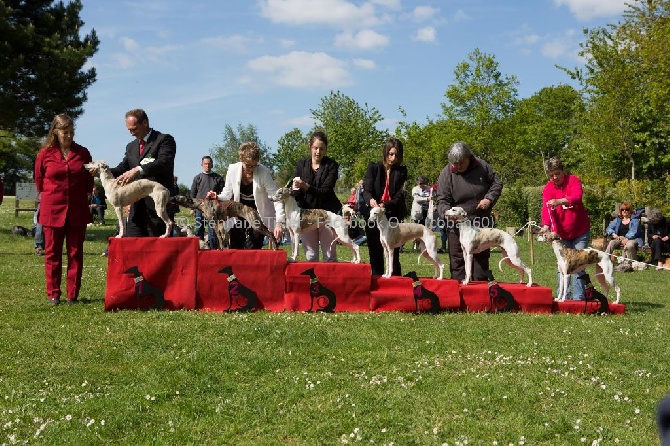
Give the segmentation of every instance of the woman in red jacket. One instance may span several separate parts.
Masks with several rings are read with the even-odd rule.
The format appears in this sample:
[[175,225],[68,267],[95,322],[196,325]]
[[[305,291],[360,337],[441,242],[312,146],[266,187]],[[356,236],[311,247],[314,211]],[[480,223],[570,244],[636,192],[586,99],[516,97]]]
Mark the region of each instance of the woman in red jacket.
[[74,132],[74,121],[66,114],[59,114],[54,118],[43,146],[37,156],[35,164],[35,177],[36,187],[41,196],[39,223],[43,225],[45,238],[45,264],[47,296],[51,305],[59,305],[61,296],[62,256],[64,239],[66,241],[67,263],[67,304],[77,303],[81,282],[83,267],[83,245],[87,224],[92,221],[88,205],[88,193],[93,187],[93,178],[83,165],[92,161],[89,150],[73,142]]

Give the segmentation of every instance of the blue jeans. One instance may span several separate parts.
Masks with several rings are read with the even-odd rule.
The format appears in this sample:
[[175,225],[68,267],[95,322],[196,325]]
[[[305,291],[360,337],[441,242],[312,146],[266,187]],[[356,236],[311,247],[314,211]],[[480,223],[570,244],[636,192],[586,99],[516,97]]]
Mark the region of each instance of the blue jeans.
[[[568,282],[568,286],[569,288],[566,295],[566,299],[579,300],[584,300],[585,292],[584,282],[578,278],[585,273],[582,270],[580,273],[571,275]],[[587,232],[571,240],[562,239],[563,244],[568,248],[579,249],[586,249],[590,240],[590,231]],[[560,297],[562,284],[560,280],[560,275],[558,275],[558,283],[557,293]]]
[[45,249],[45,245],[44,234],[42,225],[38,223],[38,220],[40,208],[39,203],[38,203],[36,212],[34,214],[34,249]]
[[216,236],[215,236],[213,227],[209,222],[205,220],[202,211],[196,208],[195,213],[195,222],[196,234],[200,240],[204,240],[205,228],[208,228],[208,244],[210,249],[216,249],[218,244]]

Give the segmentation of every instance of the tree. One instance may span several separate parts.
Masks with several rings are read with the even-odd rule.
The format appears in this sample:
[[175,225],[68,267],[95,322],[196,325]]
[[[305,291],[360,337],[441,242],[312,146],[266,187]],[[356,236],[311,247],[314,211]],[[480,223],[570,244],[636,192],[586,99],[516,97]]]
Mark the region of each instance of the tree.
[[222,141],[221,145],[216,145],[210,150],[210,154],[214,162],[214,170],[225,177],[228,165],[239,162],[238,149],[243,142],[256,142],[259,147],[261,152],[260,163],[271,169],[273,168],[273,161],[268,149],[267,145],[260,141],[258,136],[257,127],[251,124],[244,126],[238,123],[237,132],[227,123],[224,129]]
[[508,152],[511,163],[516,168],[507,173],[507,180],[513,182],[519,179],[523,180],[525,185],[535,184],[539,185],[544,183],[543,162],[550,157],[560,155],[568,161],[566,154],[566,150],[574,146],[578,119],[583,115],[584,108],[581,96],[573,87],[566,85],[560,85],[543,88],[529,98],[520,101],[512,119],[510,119],[510,133],[513,139],[514,150]]
[[35,154],[40,146],[40,141],[36,138],[17,138],[9,132],[0,130],[0,169],[8,192],[13,191],[15,183],[25,181],[30,181],[34,167],[34,162]]
[[84,23],[79,16],[82,9],[81,0],[75,0],[67,4],[45,0],[0,0],[0,58],[3,62],[0,66],[0,129],[18,137],[43,136],[57,113],[66,113],[75,119],[84,112],[82,107],[87,98],[86,90],[96,79],[95,68],[82,69],[87,61],[97,51],[99,43],[95,29],[81,39],[79,32]]
[[454,72],[456,83],[448,87],[445,93],[448,103],[442,103],[443,114],[446,120],[459,122],[469,134],[467,140],[482,158],[492,161],[496,160],[494,156],[499,148],[496,143],[504,132],[505,127],[503,124],[513,113],[517,104],[517,88],[518,82],[515,76],[503,76],[498,69],[499,64],[495,61],[495,57],[476,49],[468,55],[468,61],[464,61],[458,64]]
[[316,128],[321,128],[326,132],[329,140],[328,149],[328,155],[336,160],[339,164],[341,181],[345,186],[350,187],[357,183],[363,177],[369,161],[381,159],[381,152],[383,144],[388,137],[388,131],[378,129],[376,125],[383,120],[381,113],[375,108],[369,108],[367,103],[362,107],[354,100],[339,92],[332,92],[322,99],[319,107],[310,111],[316,122]]
[[295,166],[298,161],[306,157],[308,152],[308,137],[302,134],[299,129],[295,128],[281,137],[278,142],[278,148],[273,157],[273,162],[276,170],[275,179],[278,186],[284,185],[292,176],[295,170]]
[[584,69],[566,70],[573,78],[579,80],[586,94],[587,102],[587,115],[583,120],[581,145],[582,151],[589,159],[591,167],[598,170],[601,175],[615,181],[627,177],[634,179],[641,174],[646,177],[658,178],[670,172],[670,156],[667,150],[667,141],[670,131],[667,116],[670,109],[670,62],[666,56],[670,46],[670,0],[639,0],[628,6],[622,23],[585,31],[586,38],[580,53],[587,61]]

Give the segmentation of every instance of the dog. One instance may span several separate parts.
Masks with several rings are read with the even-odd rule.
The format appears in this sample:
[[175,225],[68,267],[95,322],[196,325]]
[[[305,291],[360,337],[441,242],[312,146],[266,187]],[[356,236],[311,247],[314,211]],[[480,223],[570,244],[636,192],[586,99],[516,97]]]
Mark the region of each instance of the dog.
[[123,214],[123,208],[139,200],[148,196],[152,198],[155,205],[155,209],[157,214],[165,224],[166,228],[165,233],[159,237],[164,238],[170,235],[172,227],[172,222],[167,212],[167,207],[170,196],[169,190],[161,184],[151,180],[145,179],[139,179],[124,185],[117,183],[107,164],[102,161],[94,161],[83,166],[87,169],[96,169],[108,200],[114,208],[119,222],[119,233],[115,238],[122,238],[126,232],[126,220]]
[[429,310],[432,314],[436,314],[440,312],[440,306],[439,297],[432,291],[425,288],[419,279],[415,271],[410,271],[403,276],[413,279],[413,295],[415,303],[415,314],[419,314],[419,309],[418,300],[427,300],[430,302],[430,306]]
[[31,235],[31,230],[19,225],[16,225],[12,227],[11,232],[12,234],[20,236],[26,236]]
[[[217,272],[228,275],[227,282],[228,280],[229,302],[229,307],[224,311],[251,312],[256,307],[258,300],[256,292],[245,286],[239,281],[233,272],[232,266],[226,266]],[[239,308],[232,310],[233,301],[239,305]],[[245,305],[240,305],[240,302],[246,301]]]
[[532,270],[521,261],[519,254],[519,249],[517,243],[511,235],[501,230],[494,228],[480,228],[472,225],[472,223],[467,217],[467,213],[462,207],[453,207],[445,212],[445,216],[448,220],[456,222],[459,229],[459,239],[464,256],[466,276],[462,283],[467,284],[471,281],[474,255],[494,246],[499,246],[503,252],[503,257],[499,263],[499,269],[502,271],[501,265],[503,261],[510,266],[518,270],[520,274],[520,283],[523,283],[524,273],[528,275],[527,287],[532,287]]
[[402,246],[407,242],[412,240],[419,239],[422,246],[422,250],[418,258],[419,263],[422,256],[426,258],[434,265],[434,271],[433,278],[443,279],[444,264],[439,259],[437,255],[436,240],[434,233],[423,225],[416,223],[397,223],[392,225],[387,218],[383,207],[378,207],[371,208],[369,222],[376,222],[380,233],[380,240],[384,250],[385,264],[385,273],[381,277],[390,278],[392,274],[393,263],[394,259],[394,249]]
[[206,220],[210,222],[214,222],[214,233],[217,238],[219,249],[222,249],[228,245],[228,234],[225,224],[228,219],[235,217],[244,219],[251,225],[253,229],[265,235],[270,239],[270,249],[278,249],[278,243],[273,233],[264,224],[260,215],[257,210],[241,203],[232,200],[220,201],[216,199],[196,199],[180,195],[169,198],[172,203],[192,209],[197,209],[201,210]]
[[[306,275],[310,277],[310,307],[307,312],[319,311],[322,312],[334,312],[336,305],[336,296],[334,292],[323,285],[315,274],[314,268],[310,268],[299,274]],[[317,304],[316,310],[313,309],[315,300]]]
[[561,283],[561,295],[557,297],[557,301],[561,302],[566,299],[569,275],[583,271],[588,265],[596,264],[596,276],[598,280],[603,288],[605,297],[609,295],[610,286],[614,288],[616,293],[616,299],[614,303],[619,303],[620,299],[620,288],[614,280],[613,275],[614,268],[609,254],[589,248],[582,250],[568,248],[562,243],[558,234],[549,231],[545,235],[545,240],[550,241],[556,257]]
[[607,297],[595,289],[588,274],[584,273],[578,278],[583,282],[584,286],[585,294],[584,298],[585,304],[585,308],[584,312],[586,315],[589,304],[593,304],[593,301],[598,301],[599,305],[596,313],[601,314],[606,314],[610,313],[610,310],[608,302]]
[[286,216],[286,225],[290,235],[292,246],[292,253],[291,260],[295,261],[298,256],[299,245],[300,241],[300,233],[312,231],[318,228],[327,227],[334,231],[336,237],[332,243],[339,241],[353,252],[353,258],[352,263],[356,264],[360,263],[360,248],[351,239],[348,234],[348,225],[344,218],[332,212],[320,209],[301,209],[292,195],[290,187],[282,187],[277,190],[273,196],[269,197],[271,201],[283,203]]
[[154,300],[154,304],[151,308],[159,310],[164,307],[165,300],[163,291],[154,285],[145,280],[137,265],[124,270],[124,274],[132,275],[135,282],[135,291],[138,301],[138,307],[141,308],[142,300],[147,299],[153,296]]

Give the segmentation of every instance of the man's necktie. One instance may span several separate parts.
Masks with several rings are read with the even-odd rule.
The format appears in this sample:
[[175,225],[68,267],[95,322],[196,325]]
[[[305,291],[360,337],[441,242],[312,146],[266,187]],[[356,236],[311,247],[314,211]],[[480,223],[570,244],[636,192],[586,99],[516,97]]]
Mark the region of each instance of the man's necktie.
[[142,155],[145,148],[145,143],[144,139],[141,139],[139,144],[139,151],[140,155]]

